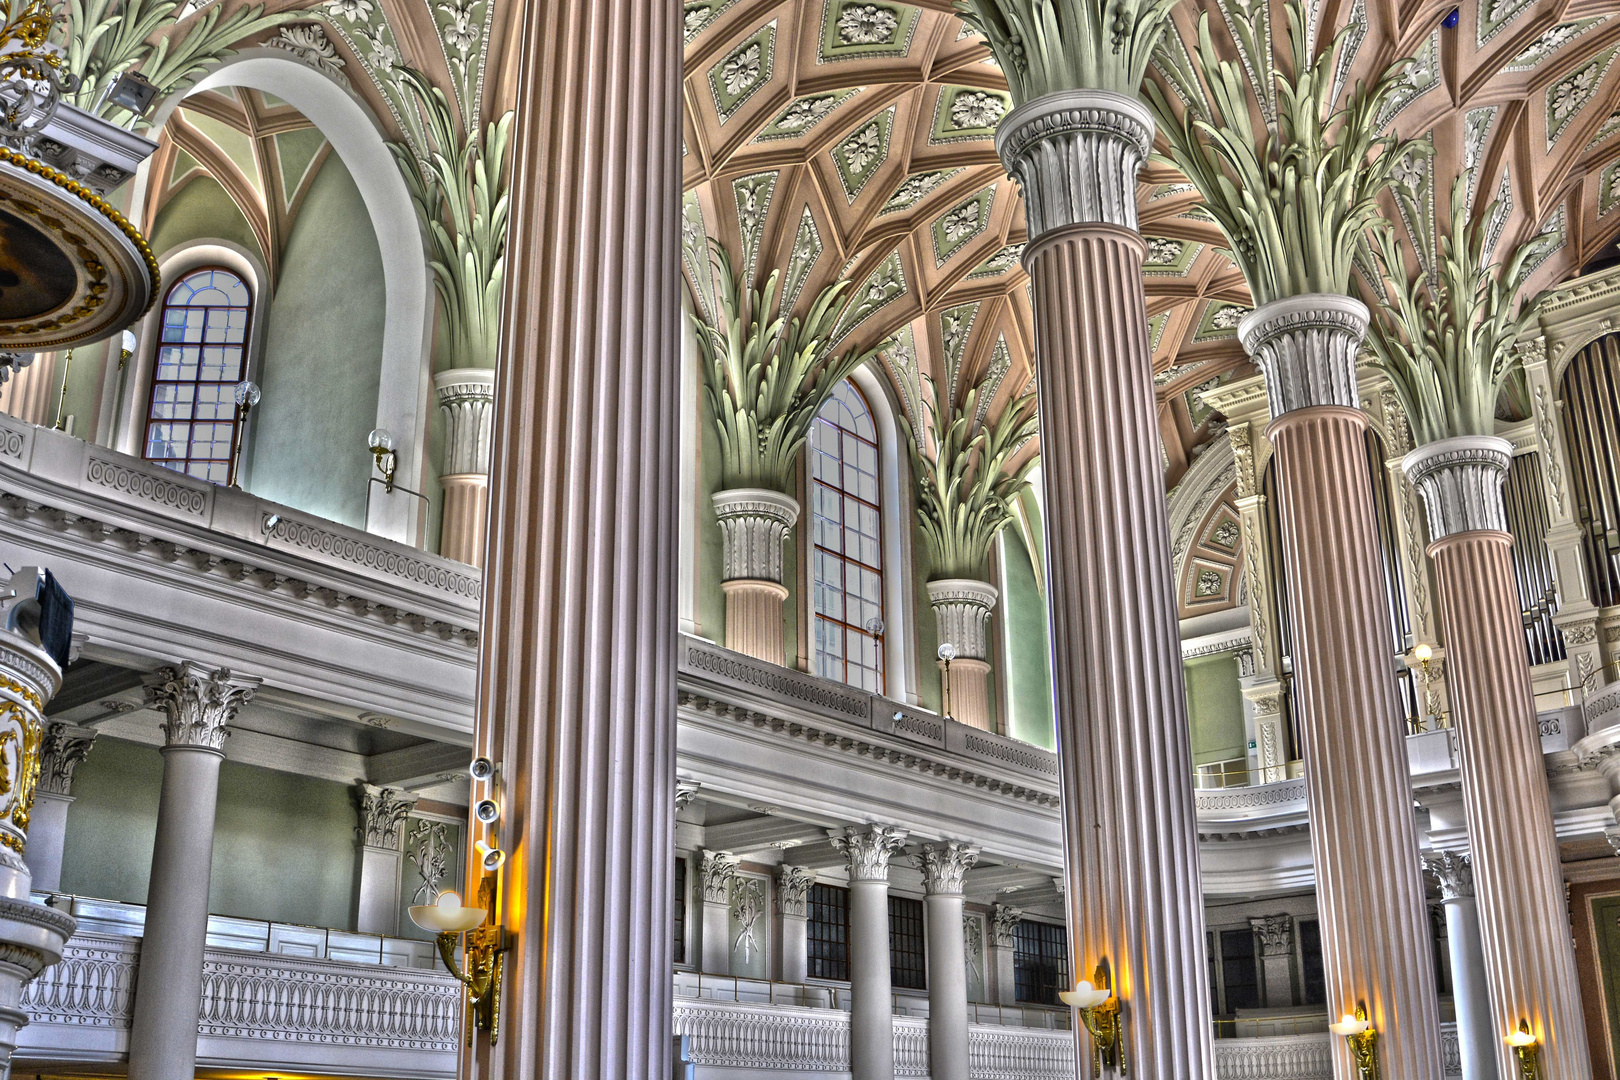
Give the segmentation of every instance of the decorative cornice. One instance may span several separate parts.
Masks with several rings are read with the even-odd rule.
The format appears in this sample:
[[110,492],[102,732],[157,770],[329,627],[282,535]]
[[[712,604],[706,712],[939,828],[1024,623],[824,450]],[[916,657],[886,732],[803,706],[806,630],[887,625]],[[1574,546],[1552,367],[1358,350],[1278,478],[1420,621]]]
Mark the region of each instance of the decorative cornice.
[[787,533],[797,521],[800,509],[796,499],[771,490],[750,488],[717,491],[712,498],[722,535],[722,577],[724,581],[759,580],[781,584],[783,580],[783,542]]
[[392,788],[382,788],[362,782],[356,785],[355,792],[360,814],[359,834],[365,847],[398,852],[402,847],[402,826],[414,807],[418,797],[416,793]]
[[958,896],[962,894],[964,875],[977,861],[978,849],[969,845],[953,841],[946,841],[941,843],[924,845],[917,855],[918,864],[923,873],[926,892],[931,895],[947,895]]
[[77,765],[83,761],[93,746],[97,736],[96,730],[58,722],[47,724],[43,735],[39,784],[35,791],[63,796],[70,796],[74,771]]
[[1280,299],[1256,309],[1239,323],[1238,334],[1244,347],[1264,374],[1271,416],[1275,419],[1290,411],[1317,406],[1359,407],[1356,373],[1357,356],[1368,325],[1369,311],[1361,302],[1345,295],[1311,294]]
[[163,726],[166,748],[200,749],[222,754],[229,727],[241,706],[251,699],[262,681],[256,678],[235,675],[226,668],[211,669],[204,665],[188,661],[179,666],[160,668],[145,680],[147,704],[162,709],[167,718]]
[[830,838],[834,848],[845,855],[851,882],[887,882],[891,855],[905,843],[907,831],[890,826],[874,824],[866,827],[848,827],[842,831],[830,830]]
[[1154,126],[1151,114],[1138,100],[1108,91],[1068,90],[1043,95],[1012,110],[1001,121],[996,134],[997,151],[1007,171],[1017,179],[1023,192],[1029,241],[1033,242],[1053,230],[1076,224],[1107,223],[1137,231],[1136,178],[1152,145]]
[[927,593],[936,617],[938,640],[955,645],[957,658],[983,660],[989,657],[987,634],[988,621],[999,594],[997,589],[989,583],[970,579],[947,579],[927,582]]
[[1475,895],[1473,871],[1470,856],[1447,851],[1426,853],[1421,856],[1422,868],[1438,881],[1443,901],[1471,898]]
[[730,886],[736,874],[740,858],[729,851],[713,851],[705,850],[700,853],[699,873],[701,894],[705,903],[725,905],[730,903]]
[[997,904],[993,906],[992,913],[993,943],[998,947],[1007,948],[1016,947],[1016,929],[1024,914],[1023,910],[1014,906]]
[[1423,497],[1432,542],[1461,533],[1486,530],[1508,532],[1502,488],[1513,456],[1512,442],[1492,436],[1460,436],[1429,443],[1406,454],[1400,463],[1408,478]]
[[779,912],[784,918],[808,918],[808,902],[809,890],[815,882],[815,874],[803,866],[784,865],[777,875],[777,903]]

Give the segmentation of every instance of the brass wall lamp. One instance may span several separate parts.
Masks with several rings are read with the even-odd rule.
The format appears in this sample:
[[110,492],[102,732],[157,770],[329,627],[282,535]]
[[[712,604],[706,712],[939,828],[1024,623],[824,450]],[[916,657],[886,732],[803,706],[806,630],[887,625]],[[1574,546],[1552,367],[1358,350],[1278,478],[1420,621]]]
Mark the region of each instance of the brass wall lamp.
[[1539,1059],[1540,1044],[1531,1031],[1528,1020],[1521,1018],[1518,1029],[1506,1036],[1505,1041],[1513,1051],[1517,1061],[1520,1080],[1542,1080]]
[[1349,1046],[1354,1064],[1361,1080],[1379,1080],[1379,1069],[1376,1051],[1378,1032],[1369,1019],[1365,1003],[1358,1002],[1354,1015],[1345,1014],[1340,1021],[1329,1025],[1330,1031],[1345,1038]]
[[1066,1004],[1078,1011],[1086,1029],[1091,1035],[1094,1049],[1092,1075],[1095,1079],[1101,1076],[1104,1065],[1122,1075],[1126,1075],[1126,1060],[1123,1047],[1119,1000],[1108,986],[1107,971],[1103,965],[1099,965],[1094,975],[1095,982],[1080,981],[1075,990],[1060,992],[1059,997]]

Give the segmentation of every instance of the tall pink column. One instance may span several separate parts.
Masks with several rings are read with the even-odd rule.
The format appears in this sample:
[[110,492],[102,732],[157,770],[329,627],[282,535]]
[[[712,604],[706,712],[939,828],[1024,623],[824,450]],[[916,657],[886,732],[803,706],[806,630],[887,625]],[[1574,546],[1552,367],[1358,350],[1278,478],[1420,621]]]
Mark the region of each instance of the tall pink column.
[[1126,1066],[1132,1076],[1205,1078],[1214,1076],[1202,897],[1191,781],[1192,765],[1141,269],[1145,246],[1136,228],[1135,179],[1152,139],[1152,118],[1136,100],[1095,90],[1046,94],[1010,112],[997,131],[998,151],[1022,186],[1030,240],[1023,259],[1033,281],[1056,718],[1062,791],[1069,932],[1076,979],[1089,978],[1105,963],[1122,1006]]
[[527,0],[523,9],[507,287],[503,310],[475,750],[497,762],[506,807],[496,837],[509,855],[500,877],[498,918],[509,943],[498,1045],[481,1033],[463,1057],[462,1075],[528,1080],[668,1080],[671,1048],[671,907],[673,854],[680,308],[678,290],[681,33],[680,5],[642,0]]
[[1516,1075],[1514,1058],[1501,1039],[1525,1020],[1541,1045],[1542,1076],[1549,1080],[1581,1080],[1592,1075],[1556,840],[1513,567],[1502,489],[1512,455],[1512,443],[1496,437],[1457,437],[1422,446],[1406,456],[1402,466],[1425,499],[1446,651],[1445,677],[1456,728],[1486,981],[1489,990],[1498,1074]]
[[[1365,305],[1342,295],[1304,295],[1277,301],[1257,309],[1239,325],[1240,338],[1265,375],[1273,421],[1270,427],[1294,651],[1294,672],[1329,1009],[1334,1017],[1350,1013],[1363,1001],[1379,1034],[1378,1052],[1385,1080],[1442,1080],[1440,1029],[1428,918],[1403,728],[1394,679],[1393,653],[1365,437],[1367,418],[1356,406],[1355,357],[1368,323]],[[1344,1039],[1333,1040],[1336,1080],[1356,1080],[1358,1075]]]

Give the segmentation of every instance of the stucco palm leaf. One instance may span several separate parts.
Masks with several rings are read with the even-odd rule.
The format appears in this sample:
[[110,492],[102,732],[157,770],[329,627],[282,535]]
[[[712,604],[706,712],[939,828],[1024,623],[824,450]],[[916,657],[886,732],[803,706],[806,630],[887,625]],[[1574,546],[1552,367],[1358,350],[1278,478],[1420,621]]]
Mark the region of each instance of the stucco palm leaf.
[[1027,475],[1039,459],[1035,455],[1013,472],[1007,464],[1020,447],[1036,434],[1035,395],[1026,393],[1008,404],[994,424],[978,421],[980,396],[994,391],[995,375],[988,373],[968,393],[958,409],[941,383],[925,376],[933,401],[925,400],[926,428],[916,433],[902,416],[914,472],[918,526],[930,553],[935,578],[982,578],[996,536],[1015,521],[1014,502],[1027,484]]
[[[1253,82],[1242,65],[1222,57],[1212,38],[1208,13],[1198,20],[1198,71],[1172,49],[1160,50],[1159,61],[1179,86],[1206,88],[1183,112],[1156,82],[1147,84],[1147,96],[1170,148],[1170,158],[1199,192],[1211,217],[1227,236],[1232,256],[1244,275],[1256,306],[1281,298],[1310,293],[1344,293],[1349,289],[1354,258],[1364,231],[1381,219],[1378,201],[1400,159],[1420,149],[1382,131],[1378,120],[1401,85],[1400,74],[1409,61],[1393,63],[1371,86],[1358,82],[1340,104],[1334,91],[1335,71],[1350,28],[1345,28],[1313,58],[1306,13],[1298,0],[1287,3],[1291,60],[1284,69],[1267,56],[1256,58],[1259,74]],[[1275,113],[1275,121],[1255,125],[1255,114]],[[1258,47],[1258,38],[1250,35],[1247,46]]]
[[721,451],[721,488],[764,488],[791,494],[795,489],[795,468],[813,421],[835,386],[890,343],[886,339],[867,348],[851,347],[839,354],[834,351],[834,332],[845,309],[847,281],[837,281],[818,293],[801,319],[782,310],[777,294],[782,272],[773,270],[761,289],[748,289],[736,273],[726,248],[713,241],[713,262],[718,280],[717,309],[713,322],[691,315],[703,367],[705,393],[711,407]]
[[[1457,436],[1494,434],[1496,407],[1505,383],[1521,365],[1516,343],[1534,324],[1545,294],[1518,302],[1529,274],[1528,260],[1546,240],[1539,237],[1517,247],[1504,264],[1490,263],[1490,223],[1497,209],[1494,203],[1470,225],[1468,216],[1467,177],[1458,177],[1452,185],[1450,227],[1438,237],[1438,256],[1434,277],[1409,270],[1403,247],[1387,229],[1370,240],[1379,272],[1390,282],[1388,305],[1377,305],[1367,340],[1375,365],[1389,377],[1419,445]],[[1410,220],[1419,221],[1421,211],[1409,192],[1398,189]]]
[[1074,89],[1106,90],[1137,97],[1145,71],[1177,0],[962,0],[955,5],[962,18],[985,38],[1004,73],[1017,105],[1054,91]]

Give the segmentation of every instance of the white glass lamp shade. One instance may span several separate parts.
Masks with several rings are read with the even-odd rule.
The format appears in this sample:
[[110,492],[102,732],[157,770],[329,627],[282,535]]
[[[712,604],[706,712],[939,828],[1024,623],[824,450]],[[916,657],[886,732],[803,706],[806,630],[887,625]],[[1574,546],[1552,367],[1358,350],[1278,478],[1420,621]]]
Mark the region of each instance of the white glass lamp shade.
[[1340,1021],[1329,1025],[1329,1030],[1337,1035],[1349,1037],[1360,1035],[1366,1032],[1372,1024],[1366,1019],[1360,1019],[1350,1014],[1345,1014]]
[[234,400],[239,406],[244,405],[251,407],[257,406],[261,398],[261,390],[253,381],[244,381],[236,385],[234,392]]
[[953,643],[948,642],[938,645],[937,654],[939,659],[948,663],[956,658],[958,654],[957,648]]
[[408,915],[417,926],[434,933],[462,933],[476,928],[482,924],[487,916],[487,912],[481,908],[461,906],[461,897],[453,891],[446,891],[440,894],[435,904],[410,906]]
[[1420,663],[1429,661],[1432,656],[1432,648],[1426,643],[1419,643],[1414,650],[1414,656]]
[[136,349],[138,345],[138,340],[133,331],[127,329],[122,332],[121,339],[121,347],[122,351],[132,354]]
[[1537,1041],[1533,1034],[1522,1026],[1519,1030],[1511,1032],[1504,1040],[1508,1046],[1518,1049],[1535,1045]]
[[1082,1009],[1094,1008],[1106,1002],[1111,995],[1111,990],[1105,987],[1095,987],[1088,981],[1081,981],[1074,991],[1060,992],[1059,997],[1066,1004],[1073,1008]]
[[396,448],[394,438],[388,429],[378,428],[372,430],[368,436],[367,443],[369,448],[375,451],[392,451]]

